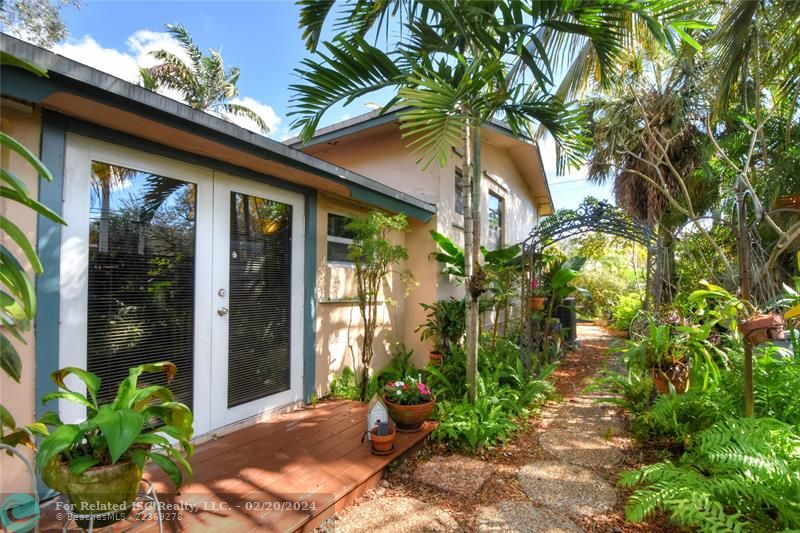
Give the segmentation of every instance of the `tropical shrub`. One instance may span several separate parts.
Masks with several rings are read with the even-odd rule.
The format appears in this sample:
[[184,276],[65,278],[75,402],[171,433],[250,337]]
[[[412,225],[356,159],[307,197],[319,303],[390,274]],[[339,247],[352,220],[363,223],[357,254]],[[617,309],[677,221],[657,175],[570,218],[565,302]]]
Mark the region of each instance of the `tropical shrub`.
[[473,404],[468,401],[467,392],[465,356],[463,350],[454,350],[453,355],[440,367],[430,367],[426,370],[430,387],[437,397],[435,417],[441,423],[433,435],[434,440],[445,443],[448,447],[476,453],[484,448],[499,444],[511,436],[520,426],[520,422],[550,397],[554,390],[552,384],[546,379],[555,366],[547,366],[536,378],[526,378],[517,345],[505,338],[497,338],[493,350],[491,336],[485,335],[482,339],[479,354],[478,398]]
[[644,373],[633,373],[621,374],[606,370],[601,373],[601,377],[595,380],[593,384],[586,388],[586,392],[606,392],[608,396],[598,399],[597,403],[607,403],[621,407],[635,417],[640,415],[652,406],[654,394],[654,385],[651,375]]
[[633,321],[642,309],[642,296],[638,293],[629,293],[621,295],[613,309],[612,314],[614,321],[614,328],[622,331],[629,332]]
[[420,304],[427,313],[427,320],[416,328],[414,332],[420,332],[420,339],[424,341],[431,339],[434,345],[434,351],[443,354],[450,354],[451,348],[459,346],[462,342],[465,330],[465,304],[463,300],[452,298],[438,301],[431,304]]
[[[375,394],[380,392],[381,385],[389,381],[403,380],[409,377],[420,376],[420,370],[415,367],[411,361],[413,354],[413,350],[407,348],[404,343],[397,341],[391,346],[390,360],[386,367],[369,378],[367,386],[367,398],[371,398]],[[360,400],[362,392],[352,368],[345,366],[342,371],[341,375],[331,381],[329,388],[329,396],[333,398],[356,400]]]
[[389,216],[377,211],[372,211],[364,217],[353,218],[347,225],[347,229],[353,234],[353,239],[349,246],[349,256],[354,265],[358,304],[364,328],[361,345],[361,366],[359,384],[360,390],[359,399],[365,402],[369,396],[371,366],[374,355],[373,343],[378,323],[377,309],[380,292],[386,278],[400,262],[408,258],[407,250],[402,246],[392,242],[390,235],[397,232],[404,232],[408,230],[408,223],[404,214]]
[[636,489],[627,502],[626,514],[630,521],[640,522],[658,511],[668,512],[675,523],[686,528],[707,531],[741,531],[748,530],[775,531],[800,528],[800,435],[795,427],[770,418],[753,419],[729,417],[692,436],[685,453],[676,461],[664,461],[625,473],[620,478],[620,485]]
[[691,389],[683,394],[672,393],[658,396],[650,407],[633,420],[632,427],[634,435],[642,439],[662,441],[669,445],[683,446],[692,435],[711,426],[720,420],[737,414],[737,409],[729,395],[720,393],[716,390],[712,391],[705,391],[698,389]]

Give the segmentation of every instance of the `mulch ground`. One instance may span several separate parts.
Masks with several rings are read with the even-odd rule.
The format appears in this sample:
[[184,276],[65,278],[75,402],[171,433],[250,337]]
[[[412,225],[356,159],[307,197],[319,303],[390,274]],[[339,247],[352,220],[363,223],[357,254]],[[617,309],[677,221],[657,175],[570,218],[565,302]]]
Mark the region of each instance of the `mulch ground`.
[[[495,473],[483,486],[479,493],[472,498],[456,497],[418,482],[414,476],[417,466],[434,455],[443,455],[449,453],[444,447],[430,442],[417,454],[392,467],[378,488],[364,495],[361,501],[387,497],[412,497],[447,511],[465,531],[474,531],[475,518],[481,507],[509,500],[530,500],[517,481],[517,473],[522,466],[535,461],[551,461],[556,458],[541,447],[539,440],[543,430],[539,417],[533,417],[523,423],[521,430],[504,445],[485,451],[477,457],[495,465]],[[592,326],[579,326],[580,347],[566,355],[550,377],[563,401],[580,394],[594,375],[606,365],[609,346],[617,335],[603,328]],[[607,512],[589,517],[571,517],[584,531],[621,533],[636,532],[677,532],[664,516],[657,516],[646,522],[633,525],[624,519],[624,503],[628,494],[624,489],[618,489],[619,498],[616,506]],[[664,453],[634,440],[626,434],[608,436],[622,449],[623,457],[621,462],[598,473],[614,486],[621,471],[656,462],[664,457]]]

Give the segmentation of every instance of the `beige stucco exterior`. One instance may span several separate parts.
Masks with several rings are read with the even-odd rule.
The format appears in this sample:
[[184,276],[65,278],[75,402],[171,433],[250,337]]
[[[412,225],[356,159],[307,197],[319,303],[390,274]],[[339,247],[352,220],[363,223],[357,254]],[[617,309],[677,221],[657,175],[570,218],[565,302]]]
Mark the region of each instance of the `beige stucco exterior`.
[[[333,377],[340,374],[345,366],[358,370],[361,366],[361,343],[363,339],[363,323],[356,297],[356,285],[353,267],[328,261],[326,236],[328,214],[332,213],[346,216],[362,216],[368,212],[369,207],[345,199],[319,194],[317,220],[317,249],[316,312],[316,365],[315,388],[318,397],[324,396]],[[404,331],[405,313],[407,308],[406,295],[413,290],[413,283],[406,282],[404,274],[408,265],[399,265],[398,271],[389,276],[379,297],[378,326],[375,337],[373,367],[380,368],[388,361],[393,343],[404,340],[398,333]],[[391,237],[396,244],[408,246],[406,234],[396,234]]]
[[[3,372],[0,372],[0,403],[9,410],[18,425],[30,424],[34,418],[35,389],[34,384],[35,358],[35,345],[33,329],[23,334],[27,344],[18,343],[15,339],[11,339],[23,362],[22,378],[20,383],[16,383]],[[41,122],[40,117],[32,108],[2,99],[0,103],[0,130],[12,136],[37,155],[40,147]],[[31,487],[30,478],[23,463],[18,459],[3,453],[0,456],[0,493],[29,491]],[[26,235],[31,243],[36,242],[37,219],[35,213],[17,203],[3,199],[0,203],[0,212],[15,223]],[[3,147],[0,153],[0,163],[24,182],[34,198],[37,196],[38,176],[31,166],[18,155]],[[16,253],[18,249],[14,242],[3,232],[0,236],[4,245],[14,252],[18,258],[23,257]],[[28,449],[17,448],[29,457],[32,455]],[[23,260],[31,276],[29,265]]]
[[[455,174],[462,161],[455,150],[445,166],[431,164],[427,168],[417,162],[418,156],[407,149],[396,124],[385,124],[327,142],[313,145],[305,149],[308,153],[337,165],[347,168],[436,205],[438,214],[427,224],[416,222],[411,224],[411,231],[404,237],[410,256],[405,267],[413,273],[417,286],[405,299],[404,320],[398,320],[395,336],[415,351],[414,360],[419,366],[426,365],[430,343],[422,343],[414,329],[425,320],[425,313],[420,304],[450,297],[463,298],[463,288],[452,279],[440,274],[440,266],[431,256],[437,249],[429,234],[432,228],[463,246],[463,216],[455,211]],[[503,245],[511,245],[523,241],[538,222],[539,214],[536,205],[536,197],[518,164],[522,151],[546,188],[545,178],[539,171],[538,150],[519,139],[495,132],[489,132],[483,136],[481,153],[483,174],[481,204],[481,235],[484,243],[488,232],[487,201],[489,190],[501,197],[504,203]],[[317,337],[318,345],[326,343],[320,337],[339,338],[331,329],[337,322],[318,319],[318,325],[325,321],[325,335]],[[338,360],[329,362],[329,376],[340,370],[341,366]],[[325,305],[319,305],[318,316],[326,316]],[[326,215],[320,212],[320,224],[324,224]],[[325,227],[319,227],[319,236],[325,236]],[[326,359],[318,353],[318,363]],[[321,380],[320,369],[318,364],[317,379]],[[527,179],[532,175],[529,167]],[[319,249],[325,250],[323,241]]]

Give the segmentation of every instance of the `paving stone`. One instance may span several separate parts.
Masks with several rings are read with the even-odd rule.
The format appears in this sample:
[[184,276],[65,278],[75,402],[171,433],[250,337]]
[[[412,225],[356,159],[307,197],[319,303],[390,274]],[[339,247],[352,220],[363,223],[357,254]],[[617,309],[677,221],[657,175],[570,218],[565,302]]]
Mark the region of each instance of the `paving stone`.
[[525,492],[534,501],[568,515],[579,515],[586,516],[600,513],[614,507],[617,499],[615,489],[601,477],[591,471],[576,465],[559,461],[539,461],[523,466],[518,473],[518,481]]
[[454,495],[466,498],[475,498],[486,481],[491,477],[495,468],[491,463],[477,459],[458,456],[435,456],[417,467],[414,476],[415,480],[431,486]]
[[565,517],[553,511],[543,507],[538,507],[531,502],[523,501],[505,501],[495,505],[479,508],[475,524],[475,530],[479,533],[511,532],[528,533],[578,533],[582,531],[577,525]]
[[614,444],[607,439],[589,432],[582,432],[571,430],[551,430],[543,433],[540,437],[540,443],[543,448],[563,461],[587,467],[605,467],[617,464],[623,459],[623,454]]
[[558,429],[572,429],[604,436],[622,434],[624,430],[624,424],[617,409],[607,406],[594,404],[590,401],[566,403],[544,413],[542,427],[549,430]]
[[365,501],[350,507],[341,513],[331,530],[337,533],[361,533],[365,532],[390,533],[459,532],[463,530],[451,515],[437,506],[431,505],[414,498],[402,497],[380,497]]

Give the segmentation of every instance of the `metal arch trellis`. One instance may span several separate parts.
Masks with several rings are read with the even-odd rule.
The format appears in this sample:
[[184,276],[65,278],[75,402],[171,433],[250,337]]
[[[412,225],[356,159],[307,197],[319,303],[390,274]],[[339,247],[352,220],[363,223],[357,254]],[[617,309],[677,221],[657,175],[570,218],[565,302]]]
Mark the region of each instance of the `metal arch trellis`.
[[583,202],[576,210],[560,210],[543,220],[530,234],[522,244],[522,262],[523,274],[521,311],[521,325],[523,361],[529,370],[531,366],[533,353],[537,345],[533,322],[532,311],[529,307],[532,283],[537,273],[543,250],[548,246],[571,237],[589,232],[596,232],[618,236],[642,245],[647,248],[647,286],[645,308],[657,309],[661,303],[663,283],[660,278],[670,275],[665,271],[665,259],[663,243],[648,224],[629,216],[619,208],[603,201]]

